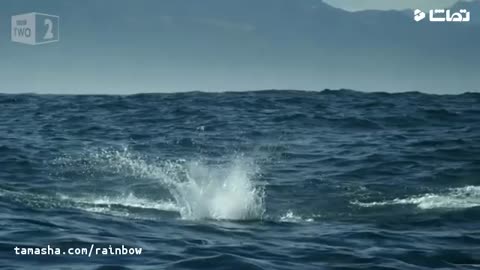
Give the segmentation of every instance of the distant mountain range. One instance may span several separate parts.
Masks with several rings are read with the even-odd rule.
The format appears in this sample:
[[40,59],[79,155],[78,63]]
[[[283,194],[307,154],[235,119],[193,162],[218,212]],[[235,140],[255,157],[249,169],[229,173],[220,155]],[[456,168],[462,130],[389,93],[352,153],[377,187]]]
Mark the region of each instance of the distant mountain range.
[[[33,11],[55,14],[61,17],[61,41],[54,50],[48,50],[48,61],[36,53],[9,42],[9,35],[1,35],[0,41],[6,49],[0,50],[0,57],[4,56],[11,61],[9,66],[1,66],[3,72],[10,75],[0,88],[22,87],[26,90],[47,89],[65,89],[74,86],[78,89],[93,89],[100,86],[123,91],[155,91],[159,89],[206,90],[277,88],[321,89],[326,88],[347,88],[378,91],[408,91],[413,90],[443,93],[466,91],[480,91],[480,25],[480,1],[456,3],[451,9],[467,8],[471,13],[472,23],[446,23],[414,22],[412,11],[374,11],[348,12],[328,5],[320,0],[149,0],[129,1],[123,0],[45,1],[5,0],[0,11],[1,25],[7,23],[11,15]],[[51,62],[50,71],[63,79],[48,79],[49,74],[28,64],[31,60]],[[45,79],[38,76],[34,83],[23,81],[16,74],[16,68],[23,73],[42,73]],[[135,82],[125,79],[129,75],[135,76]],[[9,78],[18,80],[8,84]],[[8,29],[0,27],[0,31]]]

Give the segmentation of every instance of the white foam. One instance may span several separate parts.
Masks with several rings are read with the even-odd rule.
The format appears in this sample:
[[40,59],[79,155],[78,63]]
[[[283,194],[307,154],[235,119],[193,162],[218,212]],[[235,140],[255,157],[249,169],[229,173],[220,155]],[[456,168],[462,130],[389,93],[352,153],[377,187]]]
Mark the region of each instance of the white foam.
[[304,218],[300,216],[295,214],[293,211],[290,210],[280,217],[280,221],[283,222],[295,223],[304,222],[312,222],[315,220],[312,218]]
[[421,195],[404,198],[398,198],[391,200],[365,203],[363,202],[351,202],[354,204],[364,207],[372,207],[390,205],[409,205],[407,204],[415,205],[421,209],[434,209],[438,208],[455,209],[460,209],[476,207],[480,206],[480,186],[465,186],[467,187],[449,189],[445,194],[437,194],[429,193]]
[[63,200],[70,201],[76,204],[80,204],[89,205],[89,209],[108,209],[112,206],[119,206],[136,208],[149,209],[159,210],[164,211],[179,211],[179,208],[171,201],[159,201],[157,202],[145,199],[138,198],[134,195],[130,193],[131,194],[120,196],[98,196],[70,197],[63,194],[59,194],[59,197]]

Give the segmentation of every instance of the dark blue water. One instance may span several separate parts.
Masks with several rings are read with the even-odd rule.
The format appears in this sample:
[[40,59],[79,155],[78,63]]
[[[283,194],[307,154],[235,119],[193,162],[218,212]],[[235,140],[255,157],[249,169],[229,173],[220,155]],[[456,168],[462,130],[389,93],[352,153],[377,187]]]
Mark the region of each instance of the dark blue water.
[[[148,94],[117,96],[0,95],[0,268],[5,269],[399,269],[480,269],[480,94],[471,93],[453,96],[439,96],[416,93],[391,94],[344,91],[305,92],[301,91],[263,91],[238,93],[210,93]],[[95,248],[112,247],[142,248],[142,255],[16,255],[15,247],[37,249],[50,245],[64,252],[70,248],[89,248],[93,244]]]

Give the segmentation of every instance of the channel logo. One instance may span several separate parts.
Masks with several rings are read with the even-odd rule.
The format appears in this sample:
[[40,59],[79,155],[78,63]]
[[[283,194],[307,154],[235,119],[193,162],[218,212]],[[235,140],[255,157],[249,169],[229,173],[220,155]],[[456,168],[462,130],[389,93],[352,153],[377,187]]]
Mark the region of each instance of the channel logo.
[[[453,12],[448,9],[433,9],[429,11],[429,16],[428,18],[430,22],[470,22],[470,12],[465,9],[462,9],[457,12]],[[414,9],[414,20],[417,22],[424,20],[427,17],[425,12],[419,9]]]
[[60,41],[59,33],[59,16],[33,12],[31,13],[16,15],[11,17],[11,41],[31,45],[38,45]]

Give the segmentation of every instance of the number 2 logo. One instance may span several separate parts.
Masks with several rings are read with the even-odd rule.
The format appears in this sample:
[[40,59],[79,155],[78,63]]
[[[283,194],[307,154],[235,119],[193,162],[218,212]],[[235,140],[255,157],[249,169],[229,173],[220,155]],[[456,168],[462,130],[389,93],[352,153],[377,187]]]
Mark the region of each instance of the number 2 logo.
[[54,38],[54,35],[52,31],[53,29],[53,24],[52,20],[47,18],[47,19],[44,20],[44,25],[47,26],[47,30],[45,34],[43,39],[50,39]]

